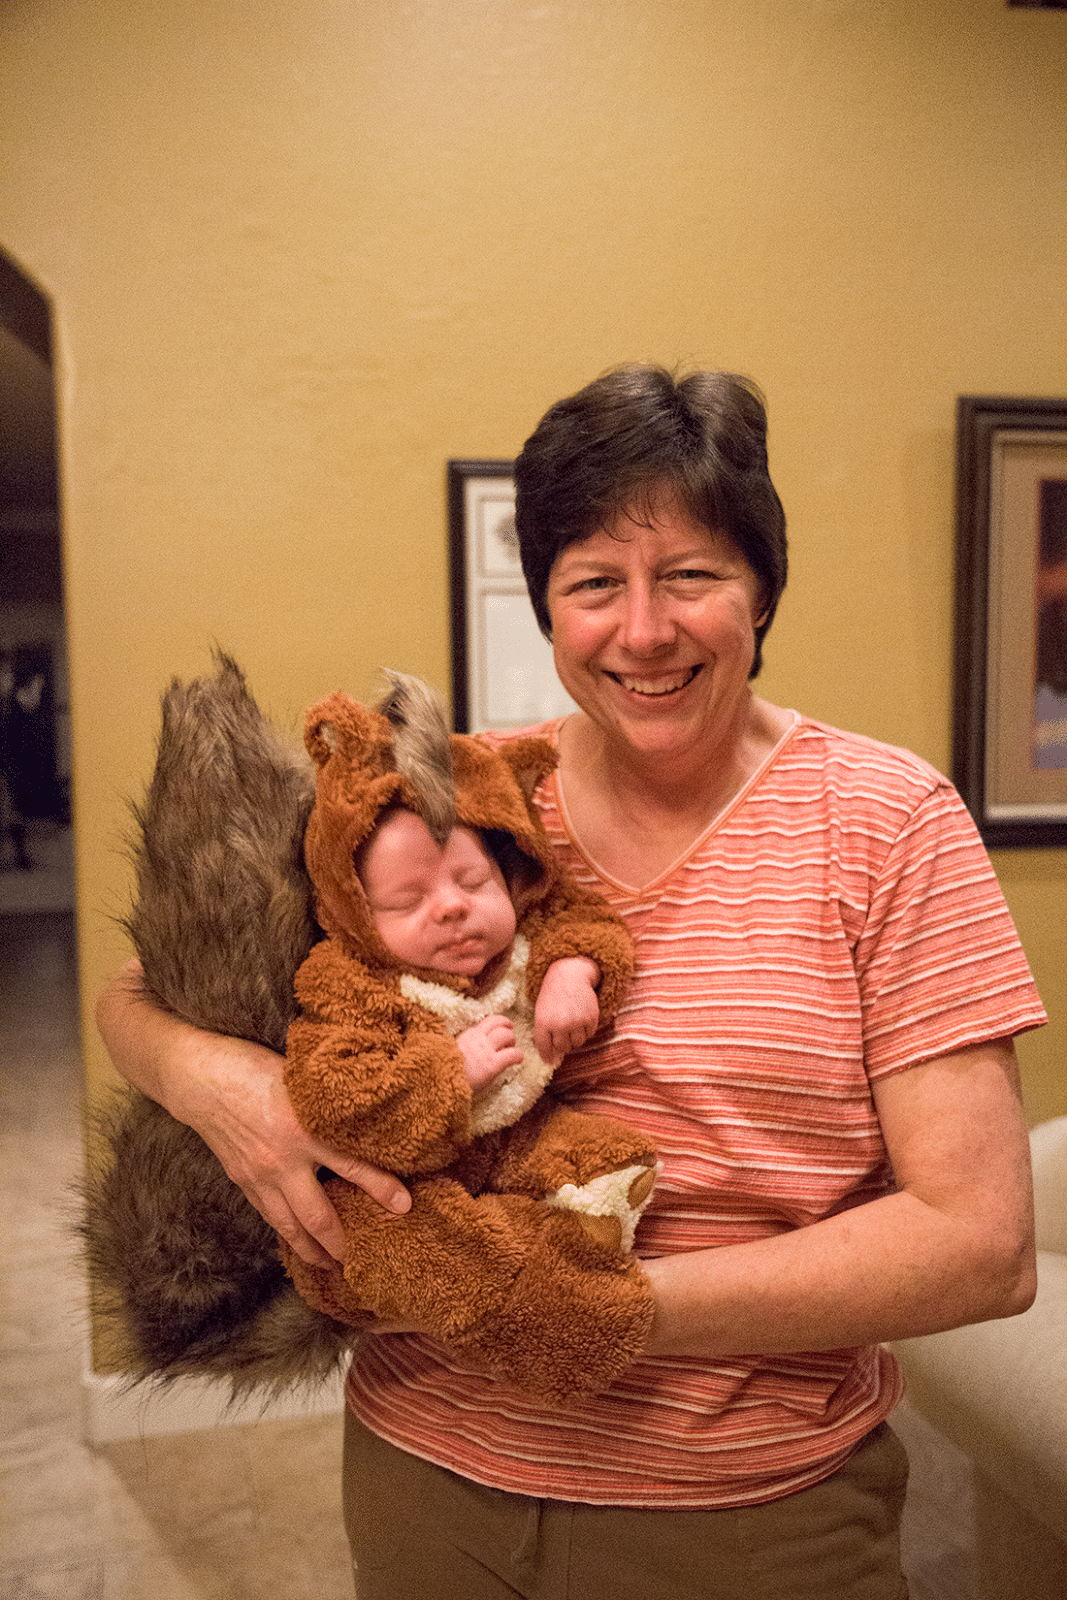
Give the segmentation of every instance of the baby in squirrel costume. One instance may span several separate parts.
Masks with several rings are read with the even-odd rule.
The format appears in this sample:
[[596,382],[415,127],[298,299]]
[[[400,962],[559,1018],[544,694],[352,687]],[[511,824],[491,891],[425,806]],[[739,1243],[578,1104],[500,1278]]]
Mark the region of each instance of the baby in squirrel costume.
[[651,1318],[651,1295],[629,1246],[654,1180],[655,1154],[642,1136],[609,1119],[571,1111],[541,1096],[556,1062],[612,1016],[633,968],[630,935],[600,899],[578,890],[559,870],[530,796],[555,759],[544,740],[520,741],[498,753],[470,738],[449,735],[442,714],[421,684],[393,674],[393,691],[377,714],[337,694],[309,712],[305,738],[319,774],[304,850],[326,939],[315,946],[295,978],[301,1014],[288,1031],[286,1085],[300,1122],[329,1145],[403,1175],[412,1187],[412,1210],[398,1218],[340,1179],[326,1184],[346,1232],[346,1258],[336,1270],[311,1267],[283,1246],[283,1260],[303,1298],[337,1320],[358,1325],[373,1319],[413,1326],[440,1339],[460,1358],[556,1400],[604,1386],[639,1353]]
[[[346,1231],[346,1258],[333,1269],[311,1268],[280,1243],[199,1137],[137,1091],[125,1091],[100,1120],[102,1159],[90,1163],[81,1222],[98,1318],[116,1358],[135,1381],[202,1376],[228,1381],[235,1396],[318,1380],[337,1368],[358,1329],[380,1320],[439,1338],[460,1359],[556,1401],[607,1386],[640,1352],[652,1319],[652,1290],[628,1247],[655,1174],[655,1153],[641,1134],[609,1119],[571,1111],[542,1093],[556,1058],[613,1015],[632,970],[630,934],[601,900],[578,889],[560,871],[531,795],[556,758],[544,740],[515,740],[498,753],[473,738],[452,735],[416,680],[400,679],[378,713],[335,695],[309,714],[306,739],[314,771],[258,711],[233,660],[220,655],[217,675],[167,690],[155,774],[136,819],[137,894],[127,925],[142,964],[145,992],[193,1025],[287,1050],[286,1084],[301,1122],[331,1144],[404,1176],[414,1202],[408,1214],[391,1213],[336,1176],[324,1181]],[[377,891],[400,882],[379,849],[411,829],[438,869],[493,883],[491,928],[455,941],[452,956],[406,942]],[[568,997],[561,1008],[551,991],[562,975]]]

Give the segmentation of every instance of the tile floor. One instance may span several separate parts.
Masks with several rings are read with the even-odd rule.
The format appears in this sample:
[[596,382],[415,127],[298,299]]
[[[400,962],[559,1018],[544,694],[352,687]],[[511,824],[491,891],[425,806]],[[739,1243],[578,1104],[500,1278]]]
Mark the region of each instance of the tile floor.
[[74,903],[73,835],[71,827],[51,818],[29,819],[26,824],[25,848],[32,870],[22,870],[14,864],[14,846],[9,839],[0,839],[0,914],[51,911],[70,911]]
[[66,1228],[66,1192],[81,1162],[81,1070],[77,1031],[72,919],[67,913],[0,916],[0,987],[4,994],[0,1091],[1,1342],[0,1347],[0,1600],[352,1600],[353,1585],[339,1509],[340,1417],[253,1424],[89,1447],[82,1441],[79,1384],[85,1337],[84,1289]]
[[[0,1323],[0,1508],[0,1600],[352,1600],[352,1580],[339,1512],[340,1417],[259,1423],[89,1447],[82,1439],[79,1380],[85,1340],[84,1290],[65,1220],[66,1195],[80,1165],[82,1073],[77,1032],[73,930],[69,912],[25,912],[0,917],[0,989],[4,995],[0,1089]],[[973,1535],[966,1463],[924,1420],[902,1408],[895,1421],[912,1454],[915,1489],[908,1511],[905,1549],[913,1600],[974,1600]]]

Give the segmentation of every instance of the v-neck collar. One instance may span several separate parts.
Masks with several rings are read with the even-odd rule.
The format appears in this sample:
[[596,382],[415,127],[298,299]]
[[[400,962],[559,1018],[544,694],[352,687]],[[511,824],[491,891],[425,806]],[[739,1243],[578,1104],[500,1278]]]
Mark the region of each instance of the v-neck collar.
[[[558,766],[547,781],[552,784],[555,804],[561,824],[572,847],[595,875],[617,893],[638,901],[653,894],[687,862],[746,800],[794,737],[802,719],[797,711],[792,710],[787,713],[791,720],[774,745],[747,780],[673,862],[646,885],[638,887],[621,880],[599,864],[582,845],[569,814],[560,771]],[[559,749],[559,734],[564,718],[559,718],[554,722],[549,735],[552,743]]]

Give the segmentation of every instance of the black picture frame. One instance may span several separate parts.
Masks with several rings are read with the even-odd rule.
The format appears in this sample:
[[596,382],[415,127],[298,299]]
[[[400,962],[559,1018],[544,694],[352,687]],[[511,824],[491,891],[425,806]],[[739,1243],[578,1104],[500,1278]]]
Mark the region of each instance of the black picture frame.
[[955,646],[953,721],[953,778],[988,847],[1067,846],[1067,700],[1057,661],[1067,668],[1067,399],[968,395],[957,400]]

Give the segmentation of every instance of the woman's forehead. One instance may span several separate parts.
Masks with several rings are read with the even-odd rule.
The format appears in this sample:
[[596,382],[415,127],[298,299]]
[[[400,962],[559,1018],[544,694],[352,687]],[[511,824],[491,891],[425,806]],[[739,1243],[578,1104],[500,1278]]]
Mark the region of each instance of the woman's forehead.
[[700,557],[739,556],[738,548],[727,533],[709,528],[679,508],[663,509],[662,513],[649,517],[636,508],[617,512],[601,527],[583,539],[572,542],[561,551],[553,565],[553,573],[587,564],[628,566],[638,562],[691,555]]

